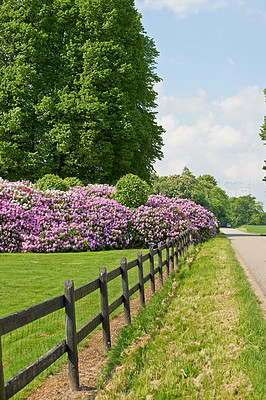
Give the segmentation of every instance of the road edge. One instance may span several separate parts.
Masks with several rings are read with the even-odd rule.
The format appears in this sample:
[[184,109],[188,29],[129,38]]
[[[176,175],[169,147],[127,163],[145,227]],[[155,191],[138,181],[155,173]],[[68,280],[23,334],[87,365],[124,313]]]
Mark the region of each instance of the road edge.
[[239,262],[243,269],[252,288],[255,294],[259,300],[259,306],[260,306],[262,310],[264,315],[264,319],[266,319],[266,298],[263,293],[260,287],[256,281],[252,274],[238,252],[237,251],[232,244],[231,240],[230,242],[232,247]]

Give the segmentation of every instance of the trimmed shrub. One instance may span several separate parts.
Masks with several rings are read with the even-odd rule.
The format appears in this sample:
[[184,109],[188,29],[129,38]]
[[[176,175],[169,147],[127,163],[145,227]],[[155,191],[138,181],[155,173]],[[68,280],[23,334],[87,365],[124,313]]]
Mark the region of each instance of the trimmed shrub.
[[120,204],[130,208],[136,208],[147,203],[148,197],[151,192],[151,188],[146,182],[142,180],[136,175],[131,174],[127,174],[119,179],[115,187],[116,191],[112,197]]
[[63,179],[56,175],[52,174],[46,174],[35,183],[35,188],[40,191],[53,190],[67,191],[69,188],[69,186]]
[[82,182],[79,178],[75,177],[68,177],[64,179],[64,181],[69,188],[79,186],[84,186]]

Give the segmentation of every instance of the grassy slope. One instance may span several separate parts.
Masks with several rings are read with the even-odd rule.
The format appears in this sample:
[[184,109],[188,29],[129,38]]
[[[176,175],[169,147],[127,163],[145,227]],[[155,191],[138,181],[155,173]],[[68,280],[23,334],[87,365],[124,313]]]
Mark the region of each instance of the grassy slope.
[[228,240],[224,238],[218,238],[205,243],[191,265],[184,267],[179,275],[175,276],[173,286],[166,286],[162,293],[156,295],[151,304],[136,320],[133,327],[125,329],[118,343],[118,348],[114,348],[110,354],[110,369],[115,362],[121,364],[111,380],[100,394],[100,399],[146,399],[153,400],[210,398],[225,399],[266,399],[266,365],[265,360],[266,342],[266,325],[257,301],[236,258]]

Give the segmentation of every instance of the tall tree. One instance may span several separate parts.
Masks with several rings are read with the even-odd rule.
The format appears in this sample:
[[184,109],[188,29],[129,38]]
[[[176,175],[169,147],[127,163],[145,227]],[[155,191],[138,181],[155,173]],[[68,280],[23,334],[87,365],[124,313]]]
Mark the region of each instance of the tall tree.
[[0,176],[10,179],[26,178],[37,179],[45,173],[56,173],[62,176],[77,176],[92,182],[99,181],[113,183],[121,176],[129,172],[139,175],[142,179],[148,179],[153,169],[154,160],[162,158],[161,148],[163,128],[156,124],[154,83],[160,80],[155,71],[157,52],[154,42],[145,32],[133,0],[2,0],[0,10]]

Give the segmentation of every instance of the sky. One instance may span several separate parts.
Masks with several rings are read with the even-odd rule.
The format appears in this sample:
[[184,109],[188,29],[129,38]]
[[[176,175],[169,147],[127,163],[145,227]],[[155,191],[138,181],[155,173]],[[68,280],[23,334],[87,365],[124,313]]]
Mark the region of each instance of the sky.
[[135,4],[142,17],[142,24],[148,36],[154,39],[155,45],[160,54],[157,60],[157,74],[163,80],[154,86],[157,94],[157,121],[165,130],[164,136],[163,160],[155,163],[154,167],[159,176],[178,174],[186,167],[196,176],[207,174],[214,176],[221,188],[225,190],[230,197],[250,194],[263,203],[266,212],[266,183],[262,181],[266,173],[262,168],[266,157],[266,147],[259,135],[266,113],[266,107],[264,91],[266,87],[266,53],[265,49],[266,29],[266,0],[136,0]]

